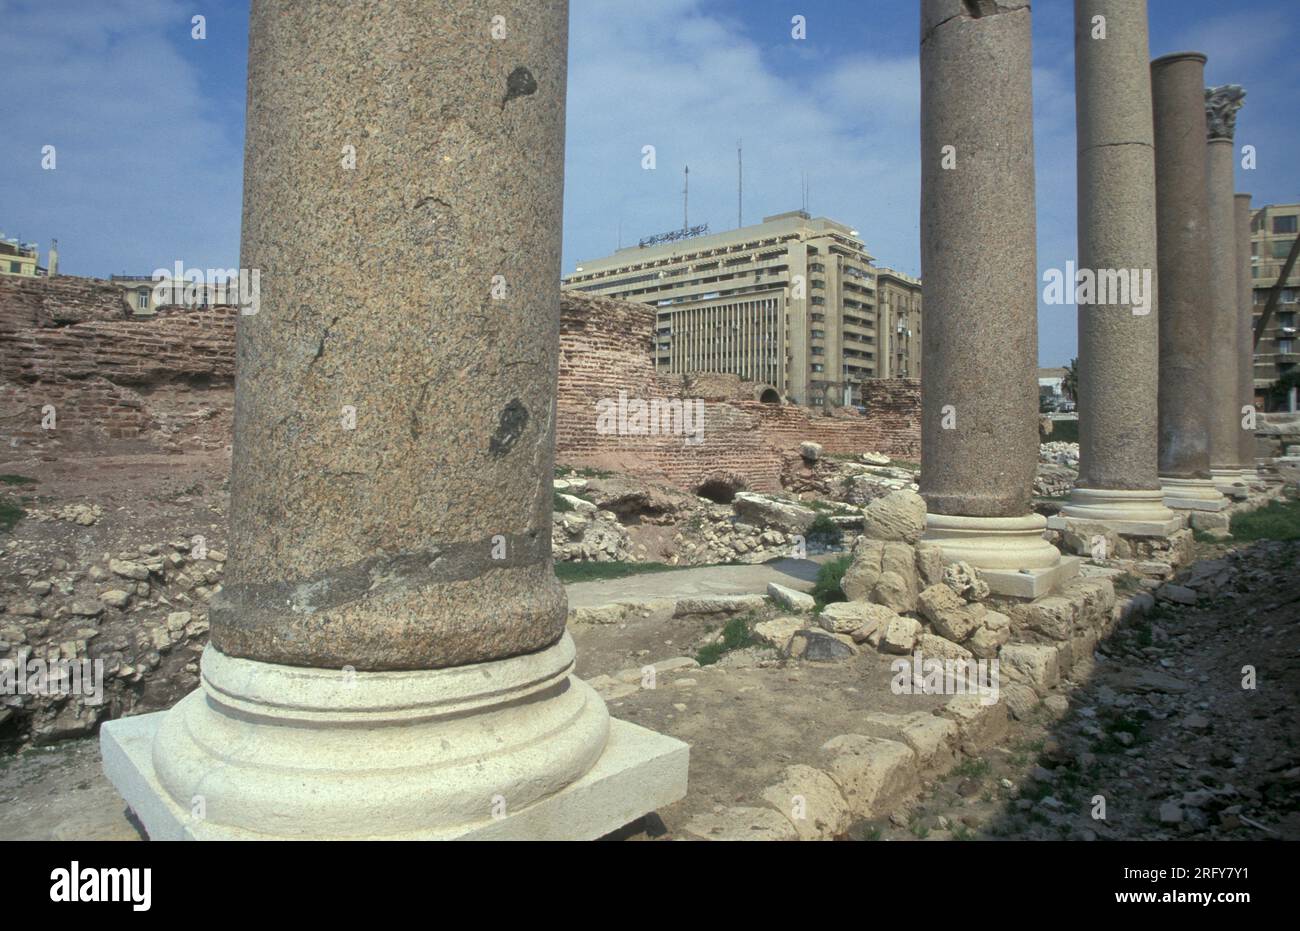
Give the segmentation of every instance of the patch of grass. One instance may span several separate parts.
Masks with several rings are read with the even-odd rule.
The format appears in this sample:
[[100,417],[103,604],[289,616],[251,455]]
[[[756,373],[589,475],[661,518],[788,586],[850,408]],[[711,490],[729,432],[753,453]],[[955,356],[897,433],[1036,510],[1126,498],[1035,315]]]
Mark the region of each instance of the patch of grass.
[[13,499],[6,497],[0,497],[0,531],[6,532],[12,529],[26,514],[25,510]]
[[973,778],[978,779],[988,775],[991,770],[991,762],[987,759],[981,758],[977,759],[971,758],[964,761],[952,769],[951,774],[961,778]]
[[896,459],[890,459],[890,467],[903,469],[911,471],[919,471],[921,467],[921,463],[908,460]]
[[838,546],[843,540],[843,531],[830,517],[827,513],[818,512],[814,520],[807,530],[805,535],[807,542],[813,542],[828,546]]
[[37,484],[38,480],[34,478],[15,474],[0,474],[0,484],[11,485],[16,485]]
[[554,568],[556,575],[562,583],[607,580],[642,574],[675,571],[698,567],[670,565],[656,562],[633,563],[627,562],[585,562],[567,561],[555,563]]
[[1233,539],[1239,541],[1278,540],[1283,541],[1300,540],[1300,498],[1285,501],[1275,500],[1264,507],[1250,512],[1236,514],[1231,518],[1230,529]]
[[957,841],[970,841],[975,839],[975,834],[966,824],[960,824],[952,831],[952,838]]
[[750,625],[753,620],[752,614],[735,616],[723,626],[721,640],[707,644],[697,652],[696,659],[701,666],[711,665],[715,663],[726,653],[749,646],[754,641]]
[[574,506],[562,497],[560,492],[553,490],[553,512],[569,512],[574,510]]
[[924,839],[929,835],[930,829],[920,817],[914,816],[909,825],[908,829],[911,834],[918,839]]
[[580,477],[585,478],[607,478],[613,476],[613,472],[584,467],[580,468],[562,465],[557,464],[554,468],[556,478],[561,478],[568,477],[575,474]]
[[841,581],[845,573],[852,563],[852,554],[845,554],[821,565],[814,585],[810,593],[814,597],[818,611],[827,604],[847,600],[841,588]]

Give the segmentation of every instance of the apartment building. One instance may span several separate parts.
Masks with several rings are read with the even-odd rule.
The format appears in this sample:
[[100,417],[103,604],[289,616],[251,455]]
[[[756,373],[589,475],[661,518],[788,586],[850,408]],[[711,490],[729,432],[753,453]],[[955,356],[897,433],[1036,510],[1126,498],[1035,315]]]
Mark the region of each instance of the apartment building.
[[44,269],[39,269],[39,251],[36,243],[21,243],[17,238],[6,238],[0,232],[0,274],[30,277],[43,273]]
[[919,279],[889,268],[876,268],[878,315],[881,346],[880,363],[877,367],[876,378],[921,378],[922,285]]
[[[1300,203],[1263,206],[1252,213],[1251,259],[1253,296],[1256,326],[1267,302],[1270,292],[1277,283],[1287,256],[1300,228]],[[1300,260],[1285,283],[1269,323],[1256,346],[1254,365],[1255,386],[1257,398],[1263,399],[1272,385],[1300,361],[1300,355],[1297,351],[1297,298],[1300,294]]]
[[[656,338],[652,352],[657,368],[665,373],[721,372],[772,385],[791,402],[811,406],[861,404],[861,383],[868,378],[919,376],[920,281],[899,273],[875,268],[856,230],[832,220],[795,211],[764,218],[763,222],[728,232],[627,247],[601,259],[582,261],[563,282],[564,288],[654,305],[657,309]],[[882,271],[887,274],[890,310],[882,317],[876,279]]]
[[[189,294],[187,301],[200,308],[235,302],[237,291],[231,291],[224,283],[193,282],[184,278],[156,278],[151,275],[110,275],[110,282],[122,289],[125,304],[134,316],[154,316],[160,306],[181,303],[175,296]],[[164,300],[159,299],[158,285],[163,285]]]

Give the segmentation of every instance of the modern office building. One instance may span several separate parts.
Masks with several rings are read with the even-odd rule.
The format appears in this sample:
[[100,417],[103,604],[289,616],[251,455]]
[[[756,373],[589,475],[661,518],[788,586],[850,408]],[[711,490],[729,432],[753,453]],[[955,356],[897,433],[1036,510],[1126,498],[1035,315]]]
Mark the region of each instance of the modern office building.
[[[1252,213],[1251,259],[1253,296],[1256,327],[1264,309],[1271,291],[1276,284],[1300,225],[1300,204],[1265,205]],[[1256,395],[1262,399],[1279,378],[1294,369],[1300,358],[1297,348],[1297,298],[1300,294],[1300,260],[1283,285],[1279,301],[1265,330],[1255,348],[1254,372]]]
[[[562,287],[654,305],[657,309],[656,341],[652,351],[658,369],[664,373],[721,372],[772,385],[793,403],[815,406],[861,403],[860,383],[869,378],[919,376],[920,332],[920,281],[875,266],[856,230],[832,220],[797,210],[765,218],[762,223],[719,234],[655,237],[601,259],[581,261]],[[878,276],[884,276],[885,302],[877,294]]]

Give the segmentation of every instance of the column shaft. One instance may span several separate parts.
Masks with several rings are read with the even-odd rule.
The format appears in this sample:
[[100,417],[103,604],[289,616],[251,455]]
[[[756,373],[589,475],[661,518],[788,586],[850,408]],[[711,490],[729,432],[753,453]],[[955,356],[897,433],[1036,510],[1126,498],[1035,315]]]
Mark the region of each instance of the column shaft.
[[1234,145],[1230,139],[1210,138],[1207,149],[1207,175],[1211,240],[1209,297],[1212,316],[1209,364],[1212,381],[1210,399],[1211,471],[1220,490],[1228,491],[1234,483],[1240,485],[1240,444],[1241,424],[1238,286],[1237,277],[1238,257],[1234,200]]
[[1071,501],[1061,512],[1063,518],[1117,521],[1115,529],[1164,535],[1180,523],[1163,504],[1157,466],[1158,312],[1156,269],[1155,176],[1146,0],[1075,0],[1075,55],[1078,164],[1078,263],[1082,274],[1092,276],[1094,304],[1078,304],[1081,473]]
[[1210,482],[1210,381],[1208,363],[1212,319],[1209,286],[1208,202],[1203,83],[1205,56],[1191,51],[1155,59],[1151,66],[1156,166],[1158,285],[1161,303],[1159,321],[1159,471],[1170,506],[1218,509],[1227,504]]
[[963,559],[982,570],[1046,569],[1060,565],[1060,554],[1041,538],[1045,520],[1031,512],[1032,485],[1038,460],[1036,283],[1031,61],[1031,15],[1028,3],[999,4],[995,10],[955,0],[923,0],[921,42],[922,170],[921,241],[927,323],[923,330],[923,429],[921,492],[928,506],[927,537],[941,544],[946,559]]
[[932,513],[972,516],[1008,517],[1028,514],[1037,459],[1035,199],[1033,161],[1030,16],[1028,5],[976,18],[962,14],[963,3],[928,0],[922,4],[922,170],[921,245],[926,308],[930,321],[924,332],[923,437],[922,493]]
[[[1251,195],[1238,193],[1234,198],[1236,251],[1237,255],[1237,305],[1239,366],[1238,371],[1239,386],[1238,395],[1241,406],[1254,406],[1253,294],[1251,274]],[[1248,483],[1256,477],[1255,431],[1247,428],[1239,432],[1239,464]]]
[[261,270],[261,312],[242,320],[237,339],[237,399],[231,489],[231,556],[226,587],[212,609],[212,644],[228,655],[278,663],[369,670],[450,666],[520,654],[553,644],[564,631],[567,602],[550,564],[553,410],[557,376],[567,11],[565,3],[505,3],[506,38],[494,39],[477,3],[455,2],[434,16],[418,3],[394,3],[380,15],[367,4],[341,4],[325,16],[313,2],[266,0],[252,5],[242,263]]

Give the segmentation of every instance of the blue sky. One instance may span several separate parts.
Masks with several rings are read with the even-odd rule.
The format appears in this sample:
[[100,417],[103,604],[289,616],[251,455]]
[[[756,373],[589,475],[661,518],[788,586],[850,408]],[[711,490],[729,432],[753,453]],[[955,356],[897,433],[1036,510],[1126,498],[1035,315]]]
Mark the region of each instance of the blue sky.
[[[745,140],[745,222],[800,206],[800,172],[808,172],[811,209],[859,228],[877,262],[919,273],[918,30],[915,0],[572,0],[563,268],[609,252],[622,243],[681,225],[681,166],[691,166],[691,221],[724,231],[736,224],[736,141]],[[238,260],[247,31],[246,0],[0,0],[0,59],[15,93],[0,94],[0,231],[47,246],[60,239],[61,268],[72,275],[148,274],[159,266],[230,267]],[[1295,63],[1300,17],[1295,0],[1151,0],[1151,55],[1192,48],[1208,53],[1207,82],[1244,84],[1248,94],[1236,141],[1258,148],[1257,170],[1238,169],[1238,187],[1260,203],[1300,201],[1295,152],[1300,151],[1300,66]],[[1075,256],[1075,171],[1071,2],[1044,0],[1034,10],[1039,269],[1062,267]],[[1059,365],[1076,353],[1074,308],[1040,306],[1040,363]],[[57,170],[41,170],[41,146],[56,145]],[[641,148],[656,145],[658,170],[641,170]],[[207,39],[191,39],[191,16],[206,16]],[[791,38],[791,17],[806,17],[807,39]]]

